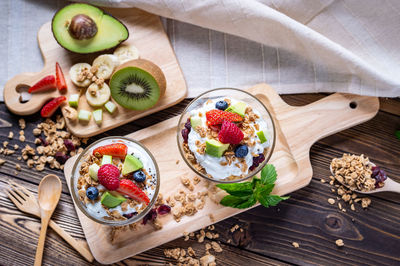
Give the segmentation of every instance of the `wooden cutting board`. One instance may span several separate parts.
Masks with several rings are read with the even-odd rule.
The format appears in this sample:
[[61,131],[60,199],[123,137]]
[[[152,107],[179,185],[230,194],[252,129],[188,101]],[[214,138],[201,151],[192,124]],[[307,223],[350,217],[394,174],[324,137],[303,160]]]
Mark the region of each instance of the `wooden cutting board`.
[[[129,31],[129,38],[123,43],[136,45],[140,53],[140,57],[152,61],[160,67],[163,71],[167,81],[167,88],[166,93],[162,99],[151,109],[144,111],[135,111],[123,108],[120,105],[116,114],[112,115],[104,110],[103,115],[103,122],[101,126],[98,126],[93,119],[87,124],[75,123],[70,123],[67,119],[67,127],[75,136],[86,137],[92,136],[150,114],[172,106],[184,99],[187,94],[187,87],[181,70],[171,45],[158,16],[143,11],[138,9],[106,9],[106,11],[116,17],[126,25]],[[24,103],[20,103],[20,92],[25,88],[31,86],[45,76],[51,74],[55,75],[55,63],[58,61],[62,68],[67,81],[68,89],[67,95],[79,93],[79,89],[69,80],[69,70],[72,65],[79,62],[86,62],[91,64],[94,58],[102,53],[98,53],[89,55],[82,55],[69,52],[60,46],[53,37],[51,30],[51,21],[41,27],[38,33],[38,43],[44,59],[44,68],[38,73],[23,73],[14,77],[7,82],[4,88],[4,100],[9,110],[14,113],[20,115],[29,115],[38,112],[46,101],[52,98],[60,96],[59,92],[55,90],[47,92],[32,94],[32,98],[28,102]],[[86,110],[94,110],[88,104],[84,96],[80,98],[79,107]],[[103,53],[113,53],[111,51]]]
[[[301,107],[294,107],[287,105],[273,89],[265,84],[260,84],[248,90],[265,104],[270,111],[275,120],[277,141],[270,162],[276,166],[278,177],[273,194],[284,195],[306,186],[311,180],[313,173],[309,157],[310,148],[317,140],[366,121],[374,117],[380,108],[378,98],[336,93],[311,104]],[[192,232],[239,213],[245,211],[226,207],[215,203],[208,198],[205,207],[193,216],[186,216],[178,223],[169,214],[161,219],[164,228],[156,232],[151,225],[146,225],[141,231],[125,231],[112,244],[110,240],[110,227],[98,224],[89,219],[76,208],[77,213],[81,223],[90,248],[97,261],[106,264],[115,262],[142,252],[182,236],[184,232]],[[178,150],[176,138],[178,121],[179,117],[175,117],[145,129],[126,135],[129,137],[138,140],[150,150],[156,159],[160,169],[161,177],[161,185],[160,192],[165,198],[176,193],[181,189],[185,189],[181,183],[180,178],[185,177],[193,178],[195,175],[182,159]],[[64,171],[68,186],[70,180],[72,167],[77,157],[72,157],[65,165]],[[204,179],[195,188],[195,192],[207,190]]]

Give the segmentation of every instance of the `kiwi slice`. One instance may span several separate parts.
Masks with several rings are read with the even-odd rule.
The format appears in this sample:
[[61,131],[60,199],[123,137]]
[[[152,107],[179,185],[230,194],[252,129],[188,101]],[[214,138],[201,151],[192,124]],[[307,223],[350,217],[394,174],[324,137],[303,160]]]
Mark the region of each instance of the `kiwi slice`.
[[161,69],[156,65],[150,61],[142,59],[135,59],[127,62],[119,66],[111,77],[109,85],[110,85],[111,93],[112,98],[120,105],[126,108],[134,110],[145,110],[154,106],[165,93],[166,85],[166,79]]

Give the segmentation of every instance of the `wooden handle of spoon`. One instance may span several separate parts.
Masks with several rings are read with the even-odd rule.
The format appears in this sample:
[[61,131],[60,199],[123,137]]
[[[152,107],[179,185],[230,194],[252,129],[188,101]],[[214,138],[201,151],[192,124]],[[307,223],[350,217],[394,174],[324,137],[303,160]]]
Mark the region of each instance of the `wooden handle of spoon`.
[[79,242],[66,232],[56,223],[52,220],[50,220],[49,225],[53,230],[57,233],[68,243],[77,251],[89,262],[93,262],[94,258],[88,248],[83,245],[83,243]]
[[42,263],[43,252],[47,229],[49,221],[49,218],[45,219],[47,218],[41,220],[41,229],[37,247],[36,251],[35,260],[34,266],[40,266]]
[[385,184],[383,188],[382,187],[382,191],[388,191],[400,193],[400,183],[397,182],[392,180],[393,179],[388,178],[385,182]]

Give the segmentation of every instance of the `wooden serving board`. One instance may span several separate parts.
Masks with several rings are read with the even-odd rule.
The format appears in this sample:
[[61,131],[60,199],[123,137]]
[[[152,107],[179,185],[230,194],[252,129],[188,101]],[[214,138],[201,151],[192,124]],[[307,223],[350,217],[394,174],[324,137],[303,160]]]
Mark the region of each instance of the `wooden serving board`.
[[[130,36],[123,44],[132,44],[136,46],[140,53],[140,57],[152,61],[162,69],[165,75],[167,82],[167,88],[165,96],[154,107],[145,111],[134,111],[118,106],[117,114],[111,115],[106,111],[103,112],[103,122],[101,126],[98,126],[93,119],[87,124],[66,122],[68,129],[75,135],[81,137],[89,137],[166,108],[176,104],[185,98],[187,94],[187,89],[184,77],[168,38],[164,30],[161,22],[158,16],[143,11],[138,9],[112,9],[110,8],[105,10],[124,23],[128,29]],[[76,54],[69,52],[60,46],[55,40],[51,31],[51,21],[41,27],[38,33],[38,43],[44,59],[44,68],[38,73],[23,73],[14,77],[7,82],[4,88],[4,100],[9,110],[14,113],[20,115],[29,115],[39,111],[45,102],[52,98],[60,96],[59,92],[56,90],[33,94],[31,99],[25,103],[20,103],[20,94],[22,88],[31,86],[45,76],[51,74],[55,75],[55,63],[59,62],[66,77],[68,87],[68,91],[66,95],[79,93],[79,88],[72,83],[69,78],[69,70],[72,65],[79,62],[86,62],[91,64],[94,58],[103,53],[113,53],[111,51],[87,55]],[[88,105],[84,96],[79,100],[79,109],[92,110],[94,109]]]
[[[270,163],[274,164],[278,173],[278,178],[273,193],[280,195],[288,194],[307,185],[311,180],[313,173],[309,157],[310,148],[317,140],[366,121],[374,117],[380,108],[378,98],[336,93],[311,104],[301,107],[294,107],[287,105],[273,89],[265,84],[260,84],[248,90],[265,104],[272,114],[276,127],[276,144]],[[192,232],[244,211],[226,207],[215,203],[208,198],[205,207],[193,216],[184,216],[178,224],[171,215],[162,216],[163,229],[155,231],[151,225],[147,225],[140,231],[125,231],[112,244],[110,240],[110,227],[95,223],[88,218],[76,208],[77,213],[81,223],[90,248],[97,261],[106,264],[115,262],[142,252],[182,236],[184,232]],[[177,146],[176,136],[179,117],[175,117],[145,129],[126,135],[129,137],[138,140],[150,150],[156,159],[160,169],[161,177],[161,185],[160,192],[165,198],[176,193],[181,189],[185,189],[179,179],[184,176],[192,179],[195,175],[182,159]],[[72,167],[77,157],[72,157],[65,165],[64,171],[68,186],[71,175]],[[207,190],[204,179],[195,188],[195,192]],[[350,107],[350,102],[352,106],[356,105],[355,109]]]

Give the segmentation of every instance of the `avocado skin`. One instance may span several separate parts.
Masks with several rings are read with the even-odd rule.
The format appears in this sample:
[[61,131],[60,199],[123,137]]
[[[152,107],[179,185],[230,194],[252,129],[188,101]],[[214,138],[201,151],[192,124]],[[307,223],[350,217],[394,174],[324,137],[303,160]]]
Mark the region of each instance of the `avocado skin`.
[[54,20],[59,12],[61,11],[68,6],[71,6],[79,4],[84,4],[82,3],[71,3],[67,5],[66,5],[58,10],[54,15],[51,22],[51,30],[54,38],[58,44],[66,50],[73,53],[80,54],[92,54],[109,51],[128,39],[130,35],[128,28],[118,19],[114,16],[104,10],[103,9],[96,6],[84,3],[85,5],[92,6],[102,11],[104,15],[111,17],[117,21],[126,29],[127,33],[127,35],[125,39],[122,40],[121,39],[119,43],[112,47],[108,47],[101,50],[97,50],[92,52],[82,52],[70,50],[57,40],[52,27]]

